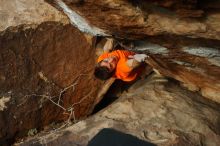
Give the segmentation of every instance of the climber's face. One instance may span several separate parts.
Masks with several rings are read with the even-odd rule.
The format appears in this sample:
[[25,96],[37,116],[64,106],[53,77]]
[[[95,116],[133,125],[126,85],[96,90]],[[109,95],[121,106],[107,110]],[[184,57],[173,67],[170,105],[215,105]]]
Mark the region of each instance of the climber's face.
[[118,60],[117,57],[111,56],[113,57],[110,57],[106,58],[101,61],[100,66],[103,66],[108,68],[110,72],[114,71],[117,65]]

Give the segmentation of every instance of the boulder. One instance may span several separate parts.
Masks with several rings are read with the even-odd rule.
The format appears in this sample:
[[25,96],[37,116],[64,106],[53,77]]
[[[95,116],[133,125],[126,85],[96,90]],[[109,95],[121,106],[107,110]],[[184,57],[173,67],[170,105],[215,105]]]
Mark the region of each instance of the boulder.
[[26,136],[38,132],[43,126],[61,121],[74,119],[75,121],[88,115],[91,111],[97,93],[101,83],[94,79],[93,74],[93,70],[95,62],[95,49],[93,45],[94,41],[94,37],[84,34],[72,26],[64,15],[48,4],[41,0],[37,1],[32,0],[28,1],[19,0],[13,1],[0,1],[0,14],[5,17],[0,17],[1,26],[0,39],[0,110],[0,145],[10,145],[16,138]]
[[[220,129],[219,125],[220,121],[219,104],[209,101],[201,96],[200,94],[192,92],[182,88],[177,81],[165,78],[159,75],[153,74],[147,78],[138,81],[129,88],[127,92],[123,92],[119,99],[118,99],[112,104],[98,113],[85,120],[79,122],[67,128],[56,131],[56,130],[50,132],[45,135],[30,138],[27,141],[15,144],[17,146],[38,146],[45,145],[80,146],[93,145],[93,143],[101,143],[105,145],[112,143],[119,145],[121,140],[117,138],[124,134],[130,137],[127,141],[129,146],[129,140],[134,138],[145,141],[145,146],[149,145],[168,146],[184,146],[188,145],[193,146],[218,146],[220,143]],[[116,129],[116,134],[103,134],[106,128],[115,131]],[[114,139],[113,141],[115,135],[119,136]],[[119,131],[121,134],[117,135]]]
[[219,32],[220,32],[219,26],[220,22],[220,14],[218,10],[219,6],[219,1],[215,0],[211,2],[207,0],[201,2],[196,0],[190,0],[186,2],[175,0],[164,0],[166,1],[159,0],[155,1],[133,0],[116,0],[118,1],[110,0],[45,0],[56,7],[62,10],[69,17],[71,22],[75,24],[81,31],[88,32],[92,34],[101,35],[111,35],[115,37],[124,38],[145,38],[146,36],[171,35],[205,38],[210,39],[215,39],[219,40],[220,38]]
[[[219,131],[220,75],[220,17],[218,0],[211,1],[205,0],[201,1],[193,0],[184,1],[174,0],[159,0],[155,1],[133,0],[49,0],[28,1],[20,0],[2,0],[0,4],[0,113],[0,145],[10,145],[18,138],[28,135],[34,135],[51,123],[62,121],[73,122],[77,124],[65,129],[53,131],[48,135],[34,138],[18,145],[87,145],[102,128],[112,128],[121,133],[127,133],[141,141],[143,140],[156,145],[219,145]],[[95,64],[96,54],[95,46],[97,42],[95,36],[101,36],[112,37],[127,50],[148,54],[147,62],[159,76],[153,76],[138,82],[130,88],[128,93],[124,93],[118,101],[103,111],[83,121],[77,122],[89,115],[108,89],[113,80],[104,85],[93,77],[93,69]]]
[[148,54],[149,58],[147,59],[147,63],[151,66],[158,72],[163,75],[181,81],[182,85],[191,91],[198,92],[205,97],[214,101],[220,103],[220,80],[219,76],[220,72],[220,52],[219,48],[215,48],[214,43],[212,47],[207,46],[203,43],[195,44],[187,44],[177,48],[168,48],[157,44],[151,43],[148,41],[136,41],[134,44],[135,47],[131,50],[135,51]]
[[42,0],[36,0],[38,1],[32,0],[25,1],[23,0],[1,0],[0,5],[0,31],[2,31],[9,27],[11,27],[20,25],[25,24],[39,24],[46,21],[53,21],[58,22],[60,21],[68,23],[68,21],[67,17],[48,4],[46,3]]
[[85,1],[63,0],[45,0],[49,3],[63,11],[69,18],[71,23],[77,27],[82,31],[95,35],[110,36],[114,37],[119,41],[124,40],[131,41],[135,40],[134,48],[125,48],[134,51],[138,50],[141,53],[146,53],[152,57],[148,62],[152,67],[156,69],[162,74],[180,81],[190,90],[199,92],[204,96],[216,102],[220,102],[220,77],[219,79],[220,70],[219,66],[220,62],[219,58],[220,54],[219,48],[220,42],[220,18],[220,14],[218,10],[219,6],[219,1],[201,1],[191,0],[184,2],[175,0],[155,1],[145,1],[141,0],[133,1],[120,0],[116,1],[110,0],[91,0]]

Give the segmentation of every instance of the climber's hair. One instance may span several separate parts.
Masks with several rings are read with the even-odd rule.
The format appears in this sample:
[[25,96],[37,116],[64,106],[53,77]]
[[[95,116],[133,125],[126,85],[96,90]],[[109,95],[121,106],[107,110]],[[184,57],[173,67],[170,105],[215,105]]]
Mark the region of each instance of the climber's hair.
[[104,66],[101,66],[101,62],[103,61],[101,61],[96,65],[94,73],[95,77],[102,80],[106,80],[110,78],[111,76],[112,78],[113,72],[110,72],[108,68]]

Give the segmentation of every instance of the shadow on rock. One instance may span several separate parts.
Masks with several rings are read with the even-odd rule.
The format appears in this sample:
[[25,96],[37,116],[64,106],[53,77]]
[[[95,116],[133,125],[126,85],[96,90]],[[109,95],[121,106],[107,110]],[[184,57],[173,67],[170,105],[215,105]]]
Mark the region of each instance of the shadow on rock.
[[138,146],[155,146],[157,145],[138,139],[138,138],[131,135],[120,132],[113,129],[108,128],[104,128],[89,142],[88,146],[121,146]]

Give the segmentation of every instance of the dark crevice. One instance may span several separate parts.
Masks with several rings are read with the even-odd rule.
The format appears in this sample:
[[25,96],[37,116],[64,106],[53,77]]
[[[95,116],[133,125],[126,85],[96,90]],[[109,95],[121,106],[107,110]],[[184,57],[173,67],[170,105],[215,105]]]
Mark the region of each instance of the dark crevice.
[[92,113],[93,114],[97,113],[98,112],[111,104],[119,98],[122,92],[126,91],[134,82],[128,83],[129,82],[124,82],[120,80],[116,80],[111,86],[107,92],[104,96],[102,100],[96,105]]

